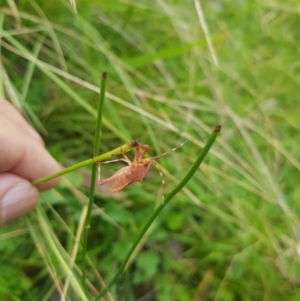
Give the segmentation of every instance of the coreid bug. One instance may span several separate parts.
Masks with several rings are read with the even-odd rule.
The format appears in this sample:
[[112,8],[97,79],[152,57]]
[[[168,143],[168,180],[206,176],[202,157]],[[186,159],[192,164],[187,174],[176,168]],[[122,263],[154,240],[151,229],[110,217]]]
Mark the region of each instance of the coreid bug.
[[[123,154],[123,158],[100,163],[99,162],[98,175],[98,184],[102,187],[103,191],[110,192],[117,192],[121,190],[128,185],[137,182],[141,182],[144,178],[148,172],[151,165],[154,165],[158,170],[160,174],[162,180],[162,184],[165,185],[162,171],[155,159],[159,158],[168,154],[174,151],[182,146],[186,141],[182,143],[174,148],[160,155],[150,158],[144,158],[150,147],[139,142],[135,140],[135,156],[133,162],[127,157]],[[122,168],[109,178],[101,180],[100,177],[100,168],[101,164],[113,162],[118,162],[116,161],[121,161],[126,163],[129,165]]]

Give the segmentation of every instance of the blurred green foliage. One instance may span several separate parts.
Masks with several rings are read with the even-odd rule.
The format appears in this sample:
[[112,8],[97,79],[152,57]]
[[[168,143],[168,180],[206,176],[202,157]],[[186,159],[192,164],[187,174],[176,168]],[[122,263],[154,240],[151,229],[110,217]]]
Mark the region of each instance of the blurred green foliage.
[[[6,96],[41,134],[50,153],[65,166],[90,158],[92,154],[100,76],[103,71],[108,71],[107,100],[105,104],[100,154],[138,138],[151,146],[149,155],[154,156],[172,148],[187,139],[188,143],[174,153],[158,160],[164,170],[168,193],[193,162],[214,126],[219,123],[223,126],[222,133],[205,162],[192,180],[161,213],[141,243],[125,275],[110,292],[116,300],[204,300],[299,300],[299,201],[300,197],[299,178],[300,107],[299,102],[299,15],[297,1],[200,1],[218,64],[213,62],[195,4],[198,0],[168,1],[76,1],[78,14],[74,15],[69,1],[21,1],[1,1],[0,3],[2,87]],[[63,289],[68,273],[59,256],[72,268],[71,255],[76,245],[76,234],[80,226],[88,194],[90,171],[85,169],[67,177],[56,189],[41,194],[40,207],[28,217],[20,219],[0,229],[0,300],[50,300]],[[93,211],[88,243],[90,292],[94,295],[102,288],[101,278],[106,284],[116,272],[138,231],[160,201],[162,184],[158,173],[153,167],[143,183],[131,185],[118,194],[104,195],[99,190]],[[123,165],[118,162],[102,166],[102,178],[110,176]],[[81,300],[77,292],[81,289],[71,281],[65,300]],[[77,269],[73,274],[80,275],[80,246]]]

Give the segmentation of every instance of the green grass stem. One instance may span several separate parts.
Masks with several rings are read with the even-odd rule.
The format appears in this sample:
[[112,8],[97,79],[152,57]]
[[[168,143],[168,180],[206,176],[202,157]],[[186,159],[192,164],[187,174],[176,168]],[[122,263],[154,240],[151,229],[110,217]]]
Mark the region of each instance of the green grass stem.
[[[94,203],[94,197],[96,181],[97,173],[97,165],[93,163],[92,168],[92,172],[88,208],[84,224],[83,233],[83,243],[82,241],[83,251],[82,256],[83,256],[82,279],[83,285],[86,290],[86,263],[87,241],[88,233],[93,203]],[[105,98],[105,94],[107,73],[103,71],[101,79],[101,84],[99,101],[97,119],[95,137],[93,155],[94,158],[97,157],[99,150],[101,134],[102,118]]]
[[214,143],[221,129],[221,125],[217,125],[214,129],[209,138],[207,142],[197,158],[196,159],[191,167],[184,177],[179,183],[166,197],[162,203],[158,206],[145,224],[141,229],[137,237],[127,255],[118,271],[107,286],[95,297],[95,301],[100,299],[110,288],[119,278],[124,272],[129,262],[131,257],[135,250],[137,246],[153,222],[162,210],[169,202],[189,181],[193,176],[208,153],[210,149]]
[[99,162],[107,160],[114,156],[121,155],[119,154],[125,153],[132,149],[134,147],[134,143],[133,142],[129,142],[129,143],[123,145],[108,152],[90,159],[88,159],[79,163],[73,165],[56,172],[45,177],[40,178],[33,181],[31,183],[35,185],[46,182],[60,176],[62,176],[66,174],[86,166]]

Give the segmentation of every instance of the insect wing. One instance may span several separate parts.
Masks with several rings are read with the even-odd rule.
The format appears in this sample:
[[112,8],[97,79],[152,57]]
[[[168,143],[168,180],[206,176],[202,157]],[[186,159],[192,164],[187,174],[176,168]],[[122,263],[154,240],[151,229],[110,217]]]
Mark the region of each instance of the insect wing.
[[101,191],[106,192],[111,192],[111,193],[120,191],[121,190],[131,182],[128,179],[128,174],[130,174],[130,166],[127,166],[122,168],[118,171],[112,176],[106,179],[100,181],[99,184],[101,187]]

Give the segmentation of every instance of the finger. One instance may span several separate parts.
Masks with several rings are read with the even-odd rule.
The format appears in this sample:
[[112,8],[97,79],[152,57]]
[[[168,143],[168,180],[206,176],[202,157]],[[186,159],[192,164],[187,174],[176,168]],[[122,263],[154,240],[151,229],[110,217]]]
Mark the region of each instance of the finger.
[[20,127],[30,136],[37,141],[43,145],[44,145],[44,143],[42,139],[38,133],[30,126],[24,118],[8,101],[3,99],[0,96],[0,119],[2,115],[9,119],[15,123]]
[[[0,119],[0,172],[10,171],[12,173],[31,181],[58,171],[60,167],[57,162],[53,159],[43,146],[30,136],[28,136],[26,130],[25,130],[3,116]],[[58,183],[59,179],[55,179],[37,186],[40,191],[54,187]]]
[[0,176],[0,184],[1,182],[0,191],[0,227],[4,224],[14,219],[27,213],[33,209],[37,203],[39,194],[38,190],[35,186],[31,185],[28,181],[13,174],[9,173],[2,173]]

